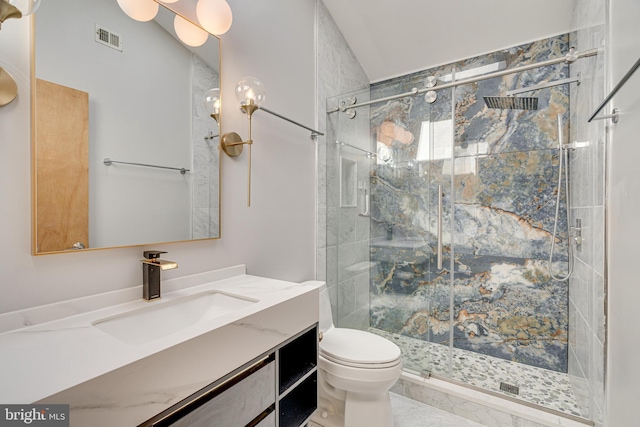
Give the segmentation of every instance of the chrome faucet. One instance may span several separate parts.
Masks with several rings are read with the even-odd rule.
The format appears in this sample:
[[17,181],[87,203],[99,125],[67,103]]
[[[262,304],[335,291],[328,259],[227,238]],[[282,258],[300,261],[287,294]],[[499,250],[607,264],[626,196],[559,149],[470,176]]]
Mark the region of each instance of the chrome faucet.
[[144,259],[140,261],[143,263],[143,298],[146,300],[151,300],[160,298],[161,294],[161,271],[164,270],[174,269],[178,267],[178,263],[171,261],[163,260],[159,258],[161,254],[168,253],[163,251],[155,251],[143,251]]

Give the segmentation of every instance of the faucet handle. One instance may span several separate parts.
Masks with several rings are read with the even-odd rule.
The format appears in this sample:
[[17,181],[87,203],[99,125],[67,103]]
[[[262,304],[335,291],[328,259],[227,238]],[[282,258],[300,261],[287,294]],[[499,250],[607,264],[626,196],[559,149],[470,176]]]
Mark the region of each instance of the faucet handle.
[[166,270],[178,268],[178,264],[175,262],[161,259],[157,258],[151,259],[145,259],[147,258],[140,260],[142,263],[158,267],[162,270]]
[[146,259],[152,259],[150,260],[158,259],[162,253],[163,254],[167,253],[168,252],[162,251],[151,250],[149,251],[145,251],[144,250],[143,255]]

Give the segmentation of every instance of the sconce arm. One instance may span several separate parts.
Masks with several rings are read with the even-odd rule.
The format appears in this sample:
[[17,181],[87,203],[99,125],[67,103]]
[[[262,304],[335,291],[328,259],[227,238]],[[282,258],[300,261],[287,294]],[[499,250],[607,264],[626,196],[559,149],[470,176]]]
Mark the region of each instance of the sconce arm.
[[251,140],[246,140],[248,141],[232,142],[227,142],[225,145],[225,146],[230,147],[242,145],[248,144],[252,144],[254,142]]

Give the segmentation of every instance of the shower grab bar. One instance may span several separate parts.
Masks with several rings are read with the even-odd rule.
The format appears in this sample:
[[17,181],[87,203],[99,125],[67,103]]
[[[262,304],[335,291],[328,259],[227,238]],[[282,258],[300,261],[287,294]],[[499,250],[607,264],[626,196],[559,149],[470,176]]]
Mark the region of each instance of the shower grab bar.
[[119,161],[113,160],[109,158],[104,158],[103,163],[107,166],[111,166],[113,163],[139,166],[164,169],[175,170],[180,171],[181,174],[186,174],[186,172],[190,172],[190,169],[164,166],[148,164],[140,163],[129,162]]
[[336,107],[327,111],[327,114],[343,111],[374,104],[426,93],[426,92],[446,89],[499,77],[529,70],[562,63],[571,63],[578,59],[594,56],[600,51],[596,48],[581,52],[571,51],[563,57],[543,61],[536,63],[499,71],[471,78],[461,80],[433,87],[426,87],[421,89],[415,88],[408,92],[372,100],[342,107]]
[[343,146],[349,147],[356,150],[360,151],[366,154],[368,158],[372,158],[377,157],[377,154],[366,150],[347,143],[342,142],[338,140],[336,140],[336,144]]
[[442,185],[438,185],[438,204],[437,227],[437,269],[441,271],[443,262],[442,261],[443,256],[442,237],[442,220],[443,198]]
[[284,120],[303,128],[310,131],[311,133],[311,138],[314,138],[318,136],[324,136],[324,133],[322,133],[316,130],[301,124],[293,120],[267,109],[263,107],[259,107],[259,109],[277,117]]
[[614,123],[617,123],[617,109],[614,109],[613,114],[609,116],[604,116],[599,118],[595,118],[600,112],[607,104],[626,83],[635,72],[640,66],[640,57],[620,81],[609,94],[608,94],[588,120],[588,124],[594,120],[599,120],[608,118],[612,118],[614,121]]
[[359,216],[364,217],[370,217],[370,200],[369,195],[367,192],[366,188],[362,191],[364,191],[364,196],[363,200],[364,206],[364,211],[360,213],[359,212]]

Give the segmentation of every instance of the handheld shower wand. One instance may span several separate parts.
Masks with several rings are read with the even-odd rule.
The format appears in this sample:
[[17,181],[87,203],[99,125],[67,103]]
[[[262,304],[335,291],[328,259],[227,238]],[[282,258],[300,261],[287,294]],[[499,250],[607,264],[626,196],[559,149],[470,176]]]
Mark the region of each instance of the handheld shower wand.
[[568,172],[568,149],[564,149],[563,132],[563,125],[562,114],[557,114],[558,128],[559,167],[555,216],[548,267],[549,274],[555,281],[565,281],[571,276],[573,268],[573,250],[571,240],[569,240],[568,251],[568,273],[563,277],[555,276],[552,268],[559,211],[563,164],[563,157],[565,165],[565,186],[566,208],[566,222],[568,227],[570,223],[569,218],[570,214]]

